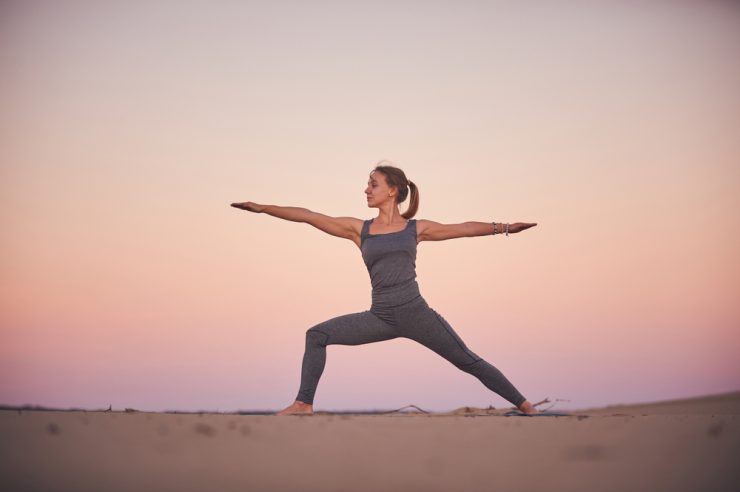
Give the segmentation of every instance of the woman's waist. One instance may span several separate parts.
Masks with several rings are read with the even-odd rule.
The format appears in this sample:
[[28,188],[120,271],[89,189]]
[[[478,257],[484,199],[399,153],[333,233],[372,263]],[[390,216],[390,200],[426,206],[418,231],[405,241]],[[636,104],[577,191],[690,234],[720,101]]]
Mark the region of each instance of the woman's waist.
[[415,279],[411,279],[398,284],[387,286],[374,286],[372,290],[372,301],[373,305],[391,306],[395,306],[406,303],[421,295],[418,284]]

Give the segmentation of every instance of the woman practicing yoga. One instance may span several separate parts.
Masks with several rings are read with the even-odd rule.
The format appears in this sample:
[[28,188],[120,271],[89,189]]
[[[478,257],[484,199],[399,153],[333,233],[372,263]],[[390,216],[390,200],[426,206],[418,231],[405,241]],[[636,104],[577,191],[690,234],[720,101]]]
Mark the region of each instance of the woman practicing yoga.
[[[307,223],[329,234],[353,241],[359,248],[370,275],[372,287],[372,303],[369,311],[340,316],[316,325],[307,331],[299,391],[295,401],[276,415],[312,415],[315,392],[325,366],[327,344],[357,345],[404,337],[418,342],[437,353],[463,371],[475,376],[488,388],[513,404],[524,413],[533,414],[538,412],[500,371],[470,350],[443,317],[430,308],[420,293],[416,278],[415,265],[417,244],[422,241],[436,241],[465,237],[516,233],[532,227],[537,223],[468,222],[457,224],[441,224],[433,221],[412,219],[419,206],[419,191],[415,184],[408,180],[402,170],[381,161],[370,174],[365,192],[368,207],[378,209],[378,216],[370,221],[347,217],[330,217],[304,208],[263,205],[252,202],[232,203],[231,206],[256,213],[264,213],[290,221]],[[400,213],[399,204],[405,201],[410,192],[410,203],[406,212]]]

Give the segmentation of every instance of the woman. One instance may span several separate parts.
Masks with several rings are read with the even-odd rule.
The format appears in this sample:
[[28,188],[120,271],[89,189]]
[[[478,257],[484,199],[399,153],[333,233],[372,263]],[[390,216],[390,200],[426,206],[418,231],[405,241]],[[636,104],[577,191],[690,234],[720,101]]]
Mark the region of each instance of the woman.
[[[464,222],[460,224],[441,224],[433,221],[412,219],[419,206],[419,192],[415,184],[408,180],[402,170],[381,161],[370,174],[365,192],[368,207],[378,209],[378,217],[366,221],[349,217],[331,217],[302,208],[258,204],[253,202],[234,203],[230,206],[257,213],[264,213],[293,222],[305,222],[329,234],[353,241],[360,249],[371,278],[372,290],[372,304],[369,311],[340,316],[316,325],[307,331],[299,391],[295,401],[276,415],[312,415],[314,395],[325,365],[327,344],[357,345],[404,337],[417,341],[439,354],[460,369],[475,376],[487,387],[512,403],[524,413],[536,413],[533,405],[525,399],[500,371],[468,349],[446,320],[429,307],[421,295],[416,281],[415,262],[418,242],[488,235],[516,233],[537,225],[533,223]],[[410,203],[407,211],[401,215],[398,205],[405,201],[410,191]]]

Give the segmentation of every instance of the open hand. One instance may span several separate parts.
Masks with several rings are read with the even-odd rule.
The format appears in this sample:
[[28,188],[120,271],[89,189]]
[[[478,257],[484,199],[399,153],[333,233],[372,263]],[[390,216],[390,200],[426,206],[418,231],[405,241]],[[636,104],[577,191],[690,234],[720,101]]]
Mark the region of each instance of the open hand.
[[537,223],[510,223],[508,228],[508,232],[511,234],[512,233],[516,233],[537,225]]
[[247,201],[248,202],[235,203],[231,203],[231,206],[237,208],[248,211],[258,213],[262,213],[264,206],[253,202]]

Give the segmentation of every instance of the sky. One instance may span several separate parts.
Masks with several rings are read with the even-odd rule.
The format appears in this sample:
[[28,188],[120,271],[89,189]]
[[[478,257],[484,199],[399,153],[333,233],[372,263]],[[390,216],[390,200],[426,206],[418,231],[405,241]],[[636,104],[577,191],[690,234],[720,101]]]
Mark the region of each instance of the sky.
[[[327,319],[370,308],[370,280],[356,244],[304,225],[229,207],[239,201],[302,207],[334,216],[374,217],[363,196],[369,172],[380,159],[391,159],[420,189],[418,217],[448,223],[470,221],[535,222],[539,225],[519,234],[419,243],[416,266],[422,296],[450,323],[470,349],[501,370],[532,403],[548,398],[562,409],[664,400],[740,390],[740,214],[740,6],[730,1],[558,2],[409,1],[339,2],[136,1],[124,2],[14,0],[0,3],[0,357],[0,404],[113,409],[220,411],[278,409],[291,404],[298,390],[306,330]],[[431,410],[510,404],[436,354],[408,339],[358,346],[331,346],[314,404],[317,410],[393,409],[412,404]]]

